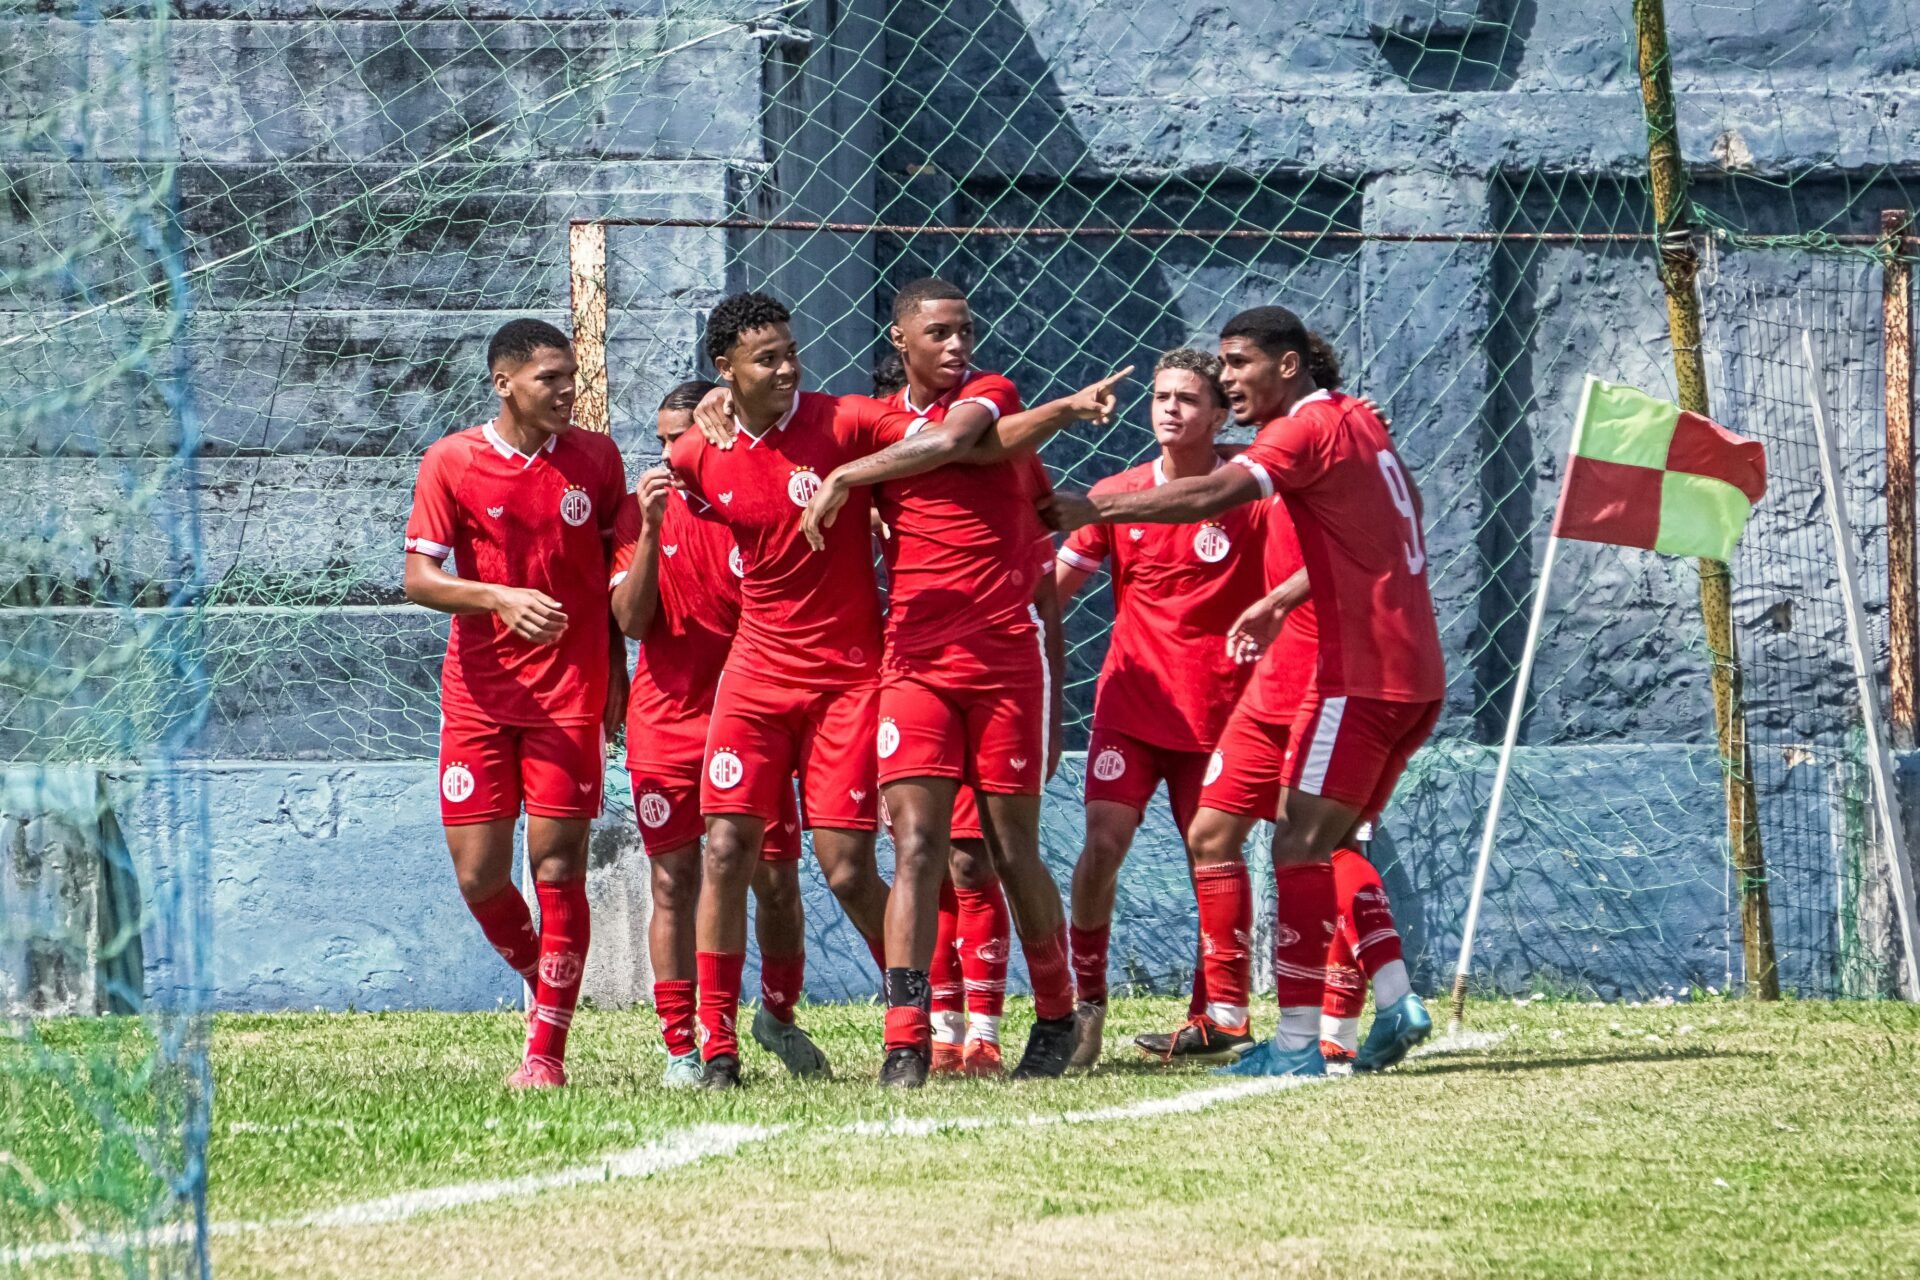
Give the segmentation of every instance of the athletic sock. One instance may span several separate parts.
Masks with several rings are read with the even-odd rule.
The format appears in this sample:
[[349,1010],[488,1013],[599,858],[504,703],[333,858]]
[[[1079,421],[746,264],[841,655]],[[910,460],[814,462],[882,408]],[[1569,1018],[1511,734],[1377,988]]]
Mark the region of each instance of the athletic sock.
[[1107,926],[1089,929],[1069,924],[1069,937],[1072,965],[1075,978],[1077,999],[1104,1005],[1108,996],[1107,977],[1108,973],[1111,927]]
[[1036,1018],[1042,1020],[1060,1020],[1072,1016],[1074,1005],[1073,981],[1068,956],[1068,926],[1063,922],[1055,931],[1046,937],[1030,941],[1022,939],[1034,1000]]
[[709,1060],[723,1054],[739,1056],[736,1023],[745,955],[741,953],[720,953],[702,951],[695,953],[698,990],[698,1017],[700,1026],[702,1059]]
[[794,1009],[804,985],[805,956],[803,952],[788,956],[770,956],[763,952],[761,958],[761,1004],[778,1022],[791,1025],[794,1020]]
[[1357,1015],[1349,1017],[1331,1015],[1323,1011],[1320,1022],[1320,1039],[1337,1045],[1350,1054],[1358,1052],[1360,1019]]
[[956,888],[957,916],[957,955],[964,985],[966,1009],[971,1019],[992,1018],[995,1028],[1004,1011],[1011,942],[1010,914],[1001,884],[996,877],[977,889]]
[[1410,976],[1403,961],[1396,959],[1383,964],[1373,975],[1373,988],[1376,1010],[1384,1009],[1403,999],[1411,993]]
[[999,1045],[1002,1015],[976,1013],[969,1016],[966,1025],[965,1040],[968,1044],[982,1042]]
[[1189,1018],[1197,1016],[1204,1012],[1208,1001],[1208,991],[1206,981],[1206,970],[1203,951],[1200,943],[1196,939],[1195,965],[1188,1014]]
[[1252,894],[1250,878],[1244,862],[1222,862],[1198,867],[1195,872],[1207,1000],[1203,1011],[1218,1026],[1236,1028],[1247,1025],[1251,974]]
[[968,1023],[964,1010],[944,1009],[934,1009],[930,1014],[931,1039],[934,1044],[957,1046],[963,1045],[968,1033]]
[[[936,937],[929,973],[931,1003],[936,1031],[947,1021],[963,1032],[965,1019],[966,991],[959,945],[959,907],[951,881],[943,881],[940,893]],[[956,1033],[952,1043],[959,1043],[961,1037]]]
[[541,940],[534,928],[530,911],[519,889],[510,882],[484,900],[467,902],[467,906],[488,941],[505,961],[529,983],[536,982]]
[[[1350,936],[1352,951],[1360,969],[1374,984],[1376,1006],[1385,1007],[1408,993],[1401,941],[1381,877],[1368,859],[1356,850],[1344,847],[1335,851],[1331,860],[1338,914]],[[1382,993],[1382,975],[1391,965],[1393,972],[1385,977],[1386,993]]]
[[1367,984],[1354,959],[1345,922],[1337,920],[1335,933],[1329,942],[1322,1009],[1326,1017],[1338,1020],[1358,1018],[1364,1008]]
[[528,1056],[564,1060],[568,1033],[579,995],[580,982],[590,941],[590,917],[585,882],[584,878],[557,883],[537,882],[536,891],[541,911],[538,980],[534,988],[534,1007],[527,1047]]
[[1329,940],[1334,932],[1336,909],[1332,868],[1326,861],[1281,866],[1275,869],[1276,915],[1274,960],[1275,994],[1283,1016],[1275,1041],[1282,1049],[1298,1049],[1317,1040],[1325,986]]
[[889,968],[885,973],[884,985],[887,1008],[885,1017],[884,1050],[889,1053],[902,1048],[914,1049],[924,1055],[931,1053],[930,986],[926,971],[903,968]]
[[690,980],[657,981],[653,987],[655,1008],[662,1024],[663,1039],[668,1053],[676,1058],[691,1052],[696,1048],[695,1021],[695,983]]

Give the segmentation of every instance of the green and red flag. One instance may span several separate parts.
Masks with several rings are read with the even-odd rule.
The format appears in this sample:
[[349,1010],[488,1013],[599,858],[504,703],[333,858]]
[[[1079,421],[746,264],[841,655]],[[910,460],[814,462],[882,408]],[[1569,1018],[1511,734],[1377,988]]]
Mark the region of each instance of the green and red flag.
[[1650,549],[1669,554],[1730,560],[1752,508],[1766,490],[1765,450],[1702,416],[1630,388],[1587,377],[1553,529],[1556,537]]

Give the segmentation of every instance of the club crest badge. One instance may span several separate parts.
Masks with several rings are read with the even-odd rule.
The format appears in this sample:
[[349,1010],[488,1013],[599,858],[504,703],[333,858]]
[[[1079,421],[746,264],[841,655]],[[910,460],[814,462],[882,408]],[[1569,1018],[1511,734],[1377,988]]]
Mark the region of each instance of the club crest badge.
[[457,804],[465,801],[473,795],[476,785],[474,776],[470,769],[462,763],[449,763],[443,770],[441,784],[442,795],[448,802]]
[[578,485],[570,485],[561,497],[559,508],[559,512],[564,522],[572,527],[582,526],[591,518],[593,509],[591,499],[584,488]]
[[806,507],[818,492],[821,484],[819,476],[810,468],[802,466],[794,469],[789,478],[787,486],[787,492],[790,499],[797,507]]
[[1194,534],[1193,547],[1196,556],[1203,562],[1213,564],[1223,560],[1231,551],[1231,539],[1222,526],[1215,522],[1209,521],[1202,524]]
[[739,756],[730,748],[721,748],[713,753],[708,766],[708,780],[717,789],[726,790],[738,785],[744,778],[744,766]]
[[1113,747],[1102,749],[1095,757],[1092,768],[1093,775],[1098,780],[1104,782],[1114,781],[1124,775],[1126,768],[1125,755]]

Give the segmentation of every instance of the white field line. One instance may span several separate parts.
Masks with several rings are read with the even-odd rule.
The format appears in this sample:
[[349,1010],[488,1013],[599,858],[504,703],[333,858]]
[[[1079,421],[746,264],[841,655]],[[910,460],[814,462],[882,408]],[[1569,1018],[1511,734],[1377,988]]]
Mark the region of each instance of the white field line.
[[[348,1228],[390,1224],[437,1212],[584,1185],[647,1177],[732,1154],[789,1131],[788,1126],[699,1125],[585,1164],[547,1174],[448,1185],[346,1204],[299,1216],[265,1220],[238,1220],[209,1224],[208,1235],[225,1237],[282,1231]],[[923,1137],[946,1132],[1130,1122],[1201,1112],[1222,1105],[1344,1078],[1335,1076],[1254,1078],[1119,1106],[1018,1116],[897,1117],[891,1120],[857,1121],[825,1131],[861,1137]],[[109,1254],[135,1246],[162,1247],[190,1240],[191,1229],[181,1225],[141,1235],[94,1236],[0,1250],[0,1264],[21,1264],[81,1254]],[[1416,1051],[1415,1056],[1477,1050],[1499,1043],[1505,1033],[1477,1032],[1442,1038]]]

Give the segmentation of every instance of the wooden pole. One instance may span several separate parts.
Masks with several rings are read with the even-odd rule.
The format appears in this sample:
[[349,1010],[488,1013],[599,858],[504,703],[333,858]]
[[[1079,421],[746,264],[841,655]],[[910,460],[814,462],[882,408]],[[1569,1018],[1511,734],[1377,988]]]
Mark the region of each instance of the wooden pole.
[[575,421],[578,426],[602,433],[610,432],[606,346],[608,310],[606,284],[606,225],[595,222],[572,223],[569,230],[569,253],[574,349],[578,365]]
[[1905,239],[1913,218],[1910,210],[1883,210],[1880,224],[1887,243],[1883,263],[1883,339],[1890,656],[1889,720],[1894,747],[1907,750],[1915,747],[1916,667],[1920,667],[1920,599],[1916,595],[1915,560],[1915,483],[1913,441],[1913,333],[1911,303],[1911,262],[1905,255]]
[[[1729,855],[1738,881],[1747,992],[1765,1000],[1779,999],[1779,981],[1766,874],[1744,710],[1743,677],[1732,629],[1730,568],[1724,562],[1699,560],[1701,610],[1710,657],[1716,733],[1725,783]],[[1698,258],[1690,225],[1687,180],[1678,140],[1663,0],[1634,0],[1639,75],[1649,142],[1649,177],[1660,248],[1660,273],[1665,291],[1680,408],[1710,417],[1702,354],[1702,326],[1696,288]]]

